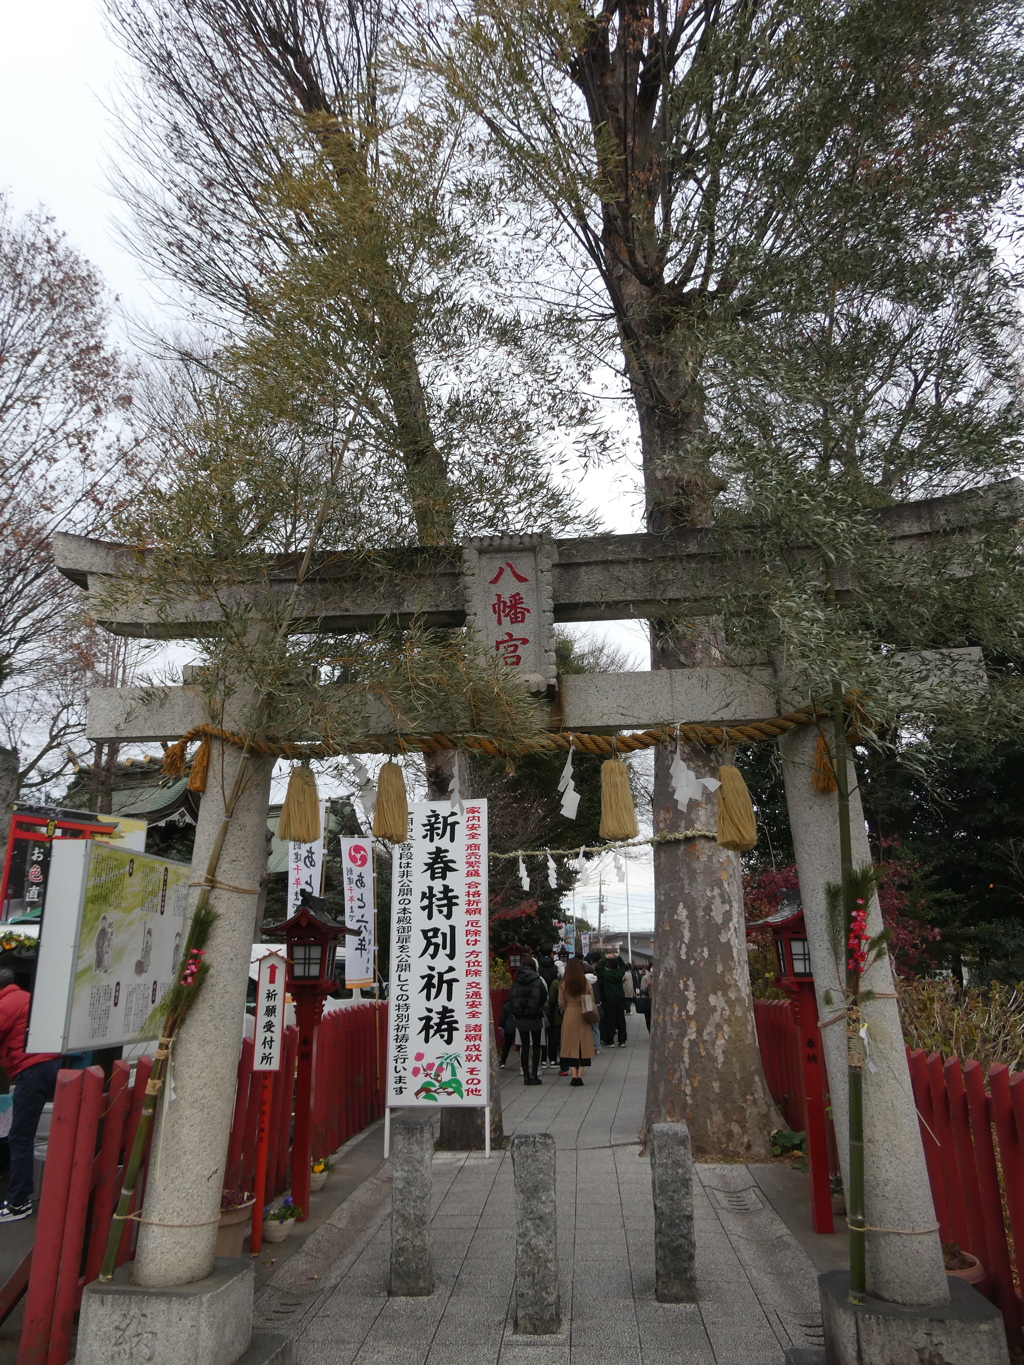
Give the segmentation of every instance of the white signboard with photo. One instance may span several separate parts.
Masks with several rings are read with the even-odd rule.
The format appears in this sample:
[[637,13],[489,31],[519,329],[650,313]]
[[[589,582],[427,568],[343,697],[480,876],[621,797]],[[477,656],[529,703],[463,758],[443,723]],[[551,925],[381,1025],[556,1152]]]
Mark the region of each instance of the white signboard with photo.
[[410,840],[396,848],[393,875],[387,1104],[391,1107],[486,1107],[489,1103],[489,985],[487,861],[487,805],[485,800],[466,800],[461,811],[446,801],[414,803],[410,810]]
[[347,936],[345,944],[345,986],[351,989],[372,986],[374,979],[374,899],[375,893],[371,844],[369,839],[343,837],[340,841],[342,864],[346,927],[355,930],[355,936]]

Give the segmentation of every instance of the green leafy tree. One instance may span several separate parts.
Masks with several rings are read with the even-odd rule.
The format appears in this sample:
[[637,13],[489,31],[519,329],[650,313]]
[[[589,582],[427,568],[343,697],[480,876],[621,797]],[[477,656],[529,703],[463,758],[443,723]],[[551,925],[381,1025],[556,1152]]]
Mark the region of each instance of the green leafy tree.
[[[546,214],[555,222],[536,295],[555,315],[604,303],[606,357],[616,349],[640,434],[649,528],[722,523],[736,571],[717,626],[664,623],[655,631],[654,666],[781,657],[800,699],[855,685],[870,696],[878,733],[896,720],[915,726],[961,700],[954,679],[894,678],[879,659],[885,648],[1005,640],[1016,629],[1017,574],[1006,535],[968,551],[963,536],[916,562],[895,560],[871,513],[883,503],[998,477],[1015,459],[1020,435],[1015,390],[1015,273],[996,237],[1022,162],[1020,13],[1000,0],[934,5],[735,3],[704,7],[562,0],[517,8],[468,0],[441,7],[415,35],[426,56],[409,55],[436,81],[440,108],[465,110],[480,121],[480,172],[517,200],[526,236]],[[744,996],[729,995],[738,967],[679,906],[713,900],[741,936],[738,866],[661,850],[659,854],[658,961],[700,999],[701,1027],[729,1041],[729,1061],[714,1055],[715,1086],[689,1026],[654,1034],[647,1120],[685,1114],[701,1151],[739,1151],[763,1129],[768,1112]],[[656,821],[678,827],[662,762],[653,792]],[[691,752],[690,765],[705,772],[709,756]]]

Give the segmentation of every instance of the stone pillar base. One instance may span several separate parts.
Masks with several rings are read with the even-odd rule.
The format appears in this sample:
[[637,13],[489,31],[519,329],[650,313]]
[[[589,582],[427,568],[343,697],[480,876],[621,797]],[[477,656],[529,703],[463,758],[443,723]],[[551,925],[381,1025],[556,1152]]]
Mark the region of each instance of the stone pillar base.
[[952,1302],[941,1306],[902,1306],[867,1297],[863,1307],[848,1304],[849,1273],[839,1269],[818,1277],[825,1342],[825,1365],[905,1365],[919,1361],[938,1365],[1010,1365],[1001,1312],[975,1289],[955,1277],[948,1277]]
[[249,1258],[217,1258],[211,1275],[194,1283],[164,1288],[137,1286],[131,1280],[132,1264],[119,1267],[111,1281],[90,1283],[83,1292],[75,1365],[134,1365],[144,1360],[151,1365],[264,1365],[286,1365],[291,1357],[290,1343],[275,1337],[252,1335],[254,1268]]

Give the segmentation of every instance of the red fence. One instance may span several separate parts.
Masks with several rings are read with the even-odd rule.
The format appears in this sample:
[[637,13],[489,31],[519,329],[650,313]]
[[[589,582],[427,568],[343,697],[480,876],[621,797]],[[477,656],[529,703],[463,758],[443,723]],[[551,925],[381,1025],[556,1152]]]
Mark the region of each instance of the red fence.
[[1024,1347],[1024,1305],[1020,1294],[1024,1275],[1024,1074],[1010,1073],[1004,1065],[992,1066],[986,1078],[979,1062],[946,1059],[917,1050],[908,1055],[936,1215],[944,1242],[955,1242],[982,1262],[987,1276],[979,1288],[1001,1309],[1012,1349]]
[[[99,1068],[59,1072],[32,1260],[0,1292],[0,1306],[10,1311],[27,1283],[25,1314],[17,1365],[66,1365],[70,1354],[74,1320],[84,1286],[98,1275],[121,1182],[122,1165],[133,1142],[152,1061],[145,1057],[137,1064],[133,1084],[127,1063],[116,1063],[106,1091]],[[313,1100],[314,1155],[328,1154],[383,1114],[387,1005],[370,1003],[334,1012],[325,1018],[318,1031]],[[253,1043],[247,1039],[242,1046],[225,1170],[225,1189],[252,1189],[262,1073],[252,1074]],[[266,1197],[279,1195],[288,1185],[297,1033],[286,1029],[281,1071],[273,1073]],[[118,1264],[131,1259],[137,1223],[128,1221],[121,1240]],[[137,1204],[144,1188],[144,1176],[138,1187]]]
[[755,1023],[766,1081],[773,1099],[790,1129],[797,1133],[807,1131],[807,1120],[800,1034],[791,1004],[788,1000],[778,1001],[754,1000]]
[[[992,1066],[986,1076],[981,1064],[917,1051],[909,1053],[910,1070],[936,1216],[943,1242],[954,1242],[981,1261],[987,1275],[979,1288],[1002,1312],[1011,1350],[1024,1348],[1024,1303],[1021,1292],[1024,1281],[1024,1074],[1010,1073],[1005,1066]],[[801,1038],[790,1002],[755,1001],[755,1015],[765,1074],[771,1093],[793,1130],[803,1129],[807,1109],[802,1105]]]
[[[74,1319],[84,1285],[98,1276],[117,1199],[124,1153],[131,1150],[153,1061],[148,1057],[139,1061],[132,1084],[128,1064],[116,1062],[106,1092],[100,1068],[59,1072],[57,1083],[35,1244],[32,1251],[18,1365],[63,1365],[69,1358]],[[130,1259],[135,1223],[126,1221],[117,1263]]]

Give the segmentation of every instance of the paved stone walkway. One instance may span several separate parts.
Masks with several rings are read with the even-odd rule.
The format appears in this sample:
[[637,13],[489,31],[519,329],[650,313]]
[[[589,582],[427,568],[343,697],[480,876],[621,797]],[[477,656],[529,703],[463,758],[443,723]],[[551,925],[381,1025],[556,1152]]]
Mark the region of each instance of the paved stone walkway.
[[654,1300],[653,1213],[649,1162],[640,1158],[636,1137],[641,1119],[647,1059],[647,1033],[631,1018],[631,1038],[626,1048],[603,1051],[580,1090],[546,1070],[544,1086],[526,1088],[512,1067],[501,1073],[506,1131],[552,1132],[557,1146],[558,1241],[563,1330],[555,1337],[519,1337],[512,1330],[514,1235],[512,1164],[508,1154],[435,1154],[432,1228],[437,1289],[430,1299],[387,1299],[390,1185],[387,1165],[368,1181],[268,1281],[256,1298],[259,1325],[294,1336],[296,1365],[783,1365],[786,1348],[821,1344],[814,1268],[743,1165],[699,1165],[695,1196],[700,1304],[663,1306]]

